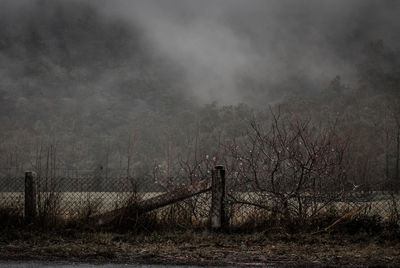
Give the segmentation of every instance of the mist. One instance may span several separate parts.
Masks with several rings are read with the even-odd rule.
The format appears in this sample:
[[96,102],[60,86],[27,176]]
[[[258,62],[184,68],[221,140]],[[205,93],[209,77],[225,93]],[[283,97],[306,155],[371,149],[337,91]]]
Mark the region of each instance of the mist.
[[223,104],[229,104],[243,102],[257,102],[261,94],[263,98],[262,103],[278,98],[288,90],[313,91],[325,87],[336,75],[340,75],[348,84],[354,85],[356,81],[354,66],[360,51],[366,42],[377,40],[385,40],[385,44],[390,47],[399,47],[399,19],[397,15],[400,7],[396,1],[248,1],[175,1],[119,1],[115,4],[104,1],[98,5],[106,12],[125,19],[135,25],[142,27],[151,47],[171,59],[185,70],[186,89],[197,100],[204,102],[217,101]]
[[87,262],[101,265],[114,262],[190,264],[219,267],[299,265],[310,266],[356,265],[371,266],[400,264],[400,74],[400,0],[0,0],[0,268],[2,259],[28,259]]
[[[137,31],[135,37],[120,36],[121,40],[102,40],[102,42],[120,42],[120,53],[127,55],[126,61],[134,62],[130,55],[145,52],[168,60],[167,66],[162,66],[162,62],[154,63],[162,69],[175,69],[180,84],[187,97],[201,104],[216,101],[221,104],[249,103],[253,105],[262,105],[266,102],[273,102],[293,91],[310,93],[326,87],[333,78],[338,75],[350,86],[356,85],[357,79],[354,66],[359,62],[362,50],[366,43],[383,39],[386,47],[397,48],[400,42],[398,13],[400,4],[395,1],[277,1],[263,1],[253,0],[244,2],[236,0],[194,1],[171,0],[167,1],[101,1],[56,1],[52,4],[48,1],[1,1],[2,19],[5,29],[20,37],[26,35],[23,28],[29,24],[29,20],[39,20],[43,16],[50,18],[39,27],[53,27],[50,17],[58,11],[71,19],[58,29],[61,33],[70,26],[67,24],[82,19],[74,15],[74,9],[81,13],[92,8],[98,22],[116,24],[128,31]],[[114,79],[120,75],[110,72],[106,75],[101,77],[97,87],[112,88],[115,83]],[[140,44],[129,48],[127,44],[135,39]],[[47,32],[47,38],[55,39],[52,33]],[[117,53],[107,55],[113,61]],[[86,41],[91,40],[93,46],[93,36],[88,36]],[[93,52],[95,58],[101,56]]]
[[172,162],[197,161],[206,156],[218,158],[221,153],[221,144],[246,139],[251,121],[258,120],[266,127],[271,121],[270,110],[285,113],[286,118],[306,119],[322,125],[340,125],[341,135],[353,138],[358,163],[365,161],[388,177],[398,176],[398,153],[396,149],[400,76],[400,3],[396,1],[355,0],[351,1],[292,1],[232,0],[200,1],[188,0],[94,1],[56,0],[18,1],[2,0],[0,6],[0,164],[10,173],[9,166],[18,174],[27,169],[42,170],[52,165],[54,169],[83,170],[116,170],[150,179],[155,165],[171,166]]

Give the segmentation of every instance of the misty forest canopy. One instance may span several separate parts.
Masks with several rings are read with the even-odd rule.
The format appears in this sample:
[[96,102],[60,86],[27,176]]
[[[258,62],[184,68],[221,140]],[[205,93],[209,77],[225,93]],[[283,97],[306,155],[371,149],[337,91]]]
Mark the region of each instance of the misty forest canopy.
[[193,172],[202,159],[217,162],[232,154],[232,145],[244,147],[255,132],[269,133],[273,126],[291,132],[302,122],[307,122],[307,134],[311,144],[325,128],[346,143],[346,156],[358,180],[375,179],[399,179],[400,109],[400,24],[399,20],[400,6],[398,1],[194,1],[45,1],[7,1],[0,1],[0,166],[2,175],[20,175],[24,170],[31,169],[41,172],[98,172],[151,179],[155,168],[164,169],[168,176],[174,170],[184,170],[183,163]]

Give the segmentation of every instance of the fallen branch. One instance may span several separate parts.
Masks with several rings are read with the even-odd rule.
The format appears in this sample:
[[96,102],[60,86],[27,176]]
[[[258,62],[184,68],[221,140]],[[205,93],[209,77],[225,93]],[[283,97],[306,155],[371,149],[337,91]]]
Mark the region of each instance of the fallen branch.
[[208,191],[211,189],[210,183],[211,179],[205,179],[198,182],[188,186],[179,188],[173,191],[162,194],[157,196],[126,207],[121,208],[99,215],[94,216],[89,219],[91,224],[99,225],[103,225],[112,221],[118,217],[123,217],[127,213],[137,216],[168,205],[175,203],[194,196]]
[[358,211],[358,210],[354,208],[345,214],[335,221],[330,225],[319,231],[313,233],[311,234],[316,234],[324,232],[327,232],[335,226],[341,222],[354,216]]

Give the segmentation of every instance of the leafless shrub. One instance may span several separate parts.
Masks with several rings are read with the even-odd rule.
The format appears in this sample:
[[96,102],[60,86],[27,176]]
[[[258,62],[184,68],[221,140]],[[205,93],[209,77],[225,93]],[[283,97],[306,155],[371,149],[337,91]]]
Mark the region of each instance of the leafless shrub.
[[347,177],[345,161],[348,145],[348,140],[344,137],[340,136],[336,130],[337,122],[330,125],[317,125],[310,120],[306,120],[295,117],[283,116],[271,112],[271,126],[264,127],[256,121],[252,121],[247,140],[239,142],[234,141],[226,147],[232,156],[230,168],[234,183],[230,192],[245,192],[249,196],[231,195],[232,201],[236,203],[249,204],[264,208],[275,214],[282,214],[287,218],[295,217],[301,219],[316,217],[320,213],[331,203],[342,198],[351,190],[347,188]]
[[102,205],[103,199],[102,197],[93,197],[90,192],[89,192],[85,194],[86,198],[83,203],[78,209],[78,213],[77,214],[79,219],[83,220],[88,219],[92,216],[99,212],[100,209]]
[[60,219],[61,201],[61,194],[58,188],[59,186],[55,179],[49,179],[45,178],[43,184],[44,185],[39,185],[38,200],[38,213],[40,222],[46,225],[53,225]]

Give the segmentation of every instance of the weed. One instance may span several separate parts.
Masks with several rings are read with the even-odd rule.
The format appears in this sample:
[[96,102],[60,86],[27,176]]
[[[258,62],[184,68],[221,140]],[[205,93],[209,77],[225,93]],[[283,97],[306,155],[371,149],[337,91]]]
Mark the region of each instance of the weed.
[[21,227],[23,223],[23,216],[22,209],[17,207],[0,207],[0,230],[4,228],[5,229],[19,227]]

